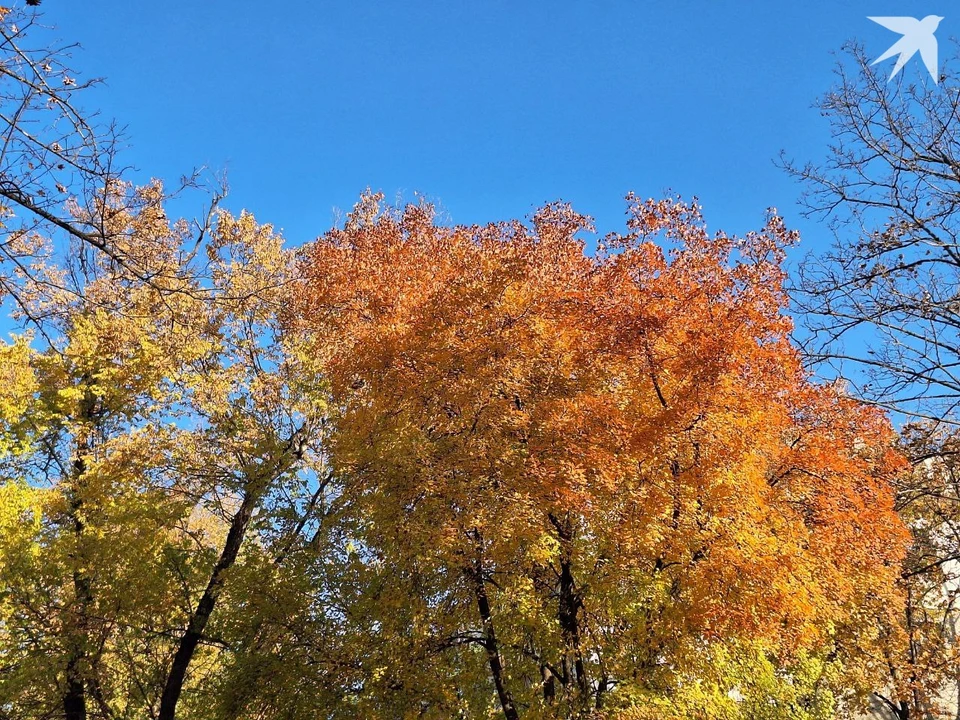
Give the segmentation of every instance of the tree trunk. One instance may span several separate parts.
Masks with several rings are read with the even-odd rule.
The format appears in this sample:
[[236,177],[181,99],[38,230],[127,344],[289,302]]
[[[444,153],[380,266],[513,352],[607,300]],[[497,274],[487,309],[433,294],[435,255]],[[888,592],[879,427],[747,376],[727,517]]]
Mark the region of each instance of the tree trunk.
[[484,579],[482,558],[480,549],[482,542],[477,531],[475,535],[478,547],[476,560],[471,574],[479,613],[483,624],[484,638],[483,646],[485,649],[492,677],[505,720],[520,720],[511,694],[505,683],[503,663],[499,651],[499,647]]
[[604,673],[600,678],[596,693],[595,709],[599,710],[603,709],[605,695],[608,688],[608,676]]
[[65,720],[86,720],[86,706],[84,688],[81,672],[79,666],[80,659],[72,654],[68,661],[66,671],[66,688],[62,700],[64,715]]
[[545,665],[541,665],[541,670],[543,697],[546,704],[551,704],[554,702],[556,693],[556,680],[552,671]]
[[239,508],[233,517],[223,549],[195,610],[190,617],[186,631],[181,638],[167,677],[161,698],[158,720],[175,720],[177,707],[182,691],[188,669],[221,593],[225,574],[235,563],[254,510],[266,487],[293,467],[296,462],[302,459],[305,451],[305,427],[301,427],[292,434],[275,460],[273,471],[257,476],[248,476],[245,493]]
[[[86,720],[85,673],[89,670],[86,666],[88,636],[88,611],[93,599],[90,580],[83,568],[84,564],[81,551],[85,527],[82,515],[83,499],[83,476],[86,471],[85,457],[90,451],[89,435],[80,433],[71,470],[69,505],[69,516],[72,522],[75,547],[74,567],[72,577],[74,596],[74,606],[70,611],[73,616],[66,622],[66,638],[68,654],[65,670],[65,687],[62,699],[62,705],[65,720]],[[95,401],[92,395],[88,395],[81,406],[81,419],[90,421],[94,415]]]
[[569,665],[572,656],[573,678],[583,700],[587,695],[589,690],[587,677],[580,646],[580,637],[578,621],[578,613],[582,603],[573,578],[570,559],[564,556],[561,560],[561,570],[559,584],[559,599],[558,618],[566,647],[565,666]]
[[[86,616],[92,597],[89,580],[80,570],[74,570],[73,579],[75,608],[71,611],[75,616],[69,620],[67,638],[69,652],[65,672],[66,686],[62,699],[65,720],[86,720],[86,703],[84,678],[86,654],[87,634]],[[71,503],[71,510],[74,515],[74,528],[75,538],[78,543],[82,535],[84,526],[78,515],[81,503],[77,497]]]
[[226,541],[220,556],[212,572],[207,586],[190,618],[187,629],[181,639],[167,678],[161,698],[158,720],[175,720],[177,704],[181,695],[187,671],[221,592],[224,574],[235,562],[256,503],[256,493],[248,492],[244,497],[239,509],[233,517]]
[[562,521],[552,514],[548,517],[556,530],[561,543],[561,552],[558,591],[558,620],[563,635],[565,650],[563,661],[564,684],[574,683],[577,688],[582,706],[587,706],[589,699],[589,684],[582,653],[578,614],[583,605],[572,571],[571,545],[574,534],[569,517]]

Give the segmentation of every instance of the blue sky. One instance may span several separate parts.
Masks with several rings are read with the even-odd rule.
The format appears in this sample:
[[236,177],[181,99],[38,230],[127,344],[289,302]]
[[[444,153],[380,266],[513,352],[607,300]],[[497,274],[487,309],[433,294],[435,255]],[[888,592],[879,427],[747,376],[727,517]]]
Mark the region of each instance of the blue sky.
[[[452,0],[356,2],[137,2],[43,0],[44,19],[63,40],[81,42],[73,63],[87,76],[103,76],[107,81],[87,101],[127,126],[130,143],[126,158],[146,176],[174,179],[197,164],[229,172],[229,209],[249,208],[299,245],[331,226],[335,208],[348,209],[366,186],[410,200],[418,191],[437,202],[455,223],[523,217],[544,202],[562,198],[596,219],[599,232],[622,228],[625,192],[654,197],[667,190],[700,197],[710,226],[739,233],[760,225],[766,207],[775,206],[803,233],[806,250],[821,248],[828,235],[821,225],[800,219],[796,203],[799,187],[772,163],[782,148],[798,159],[822,157],[828,140],[826,124],[810,104],[831,85],[836,52],[847,39],[859,39],[874,57],[899,37],[866,19],[866,15],[945,15],[937,35],[941,43],[960,31],[960,17],[945,0],[934,2],[667,2]],[[924,71],[917,57],[903,71],[918,79]]]

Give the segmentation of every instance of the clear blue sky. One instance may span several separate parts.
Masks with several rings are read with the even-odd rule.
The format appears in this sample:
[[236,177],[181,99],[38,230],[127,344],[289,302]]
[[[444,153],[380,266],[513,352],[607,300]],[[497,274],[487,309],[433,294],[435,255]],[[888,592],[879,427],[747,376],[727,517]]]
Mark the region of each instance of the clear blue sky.
[[[437,201],[455,223],[523,217],[545,201],[563,199],[596,218],[600,232],[622,228],[625,192],[659,196],[665,189],[701,197],[710,225],[737,233],[760,225],[765,207],[776,206],[804,233],[807,250],[826,242],[823,228],[798,218],[797,185],[772,164],[781,148],[798,158],[821,157],[828,139],[824,122],[810,104],[832,84],[833,52],[849,39],[859,39],[875,57],[899,37],[866,19],[866,15],[945,15],[938,33],[942,48],[960,26],[960,12],[953,3],[876,0],[869,2],[671,2],[435,0],[262,3],[245,0],[146,3],[99,0],[43,0],[44,17],[62,39],[81,42],[74,64],[88,76],[105,76],[107,83],[90,99],[128,127],[131,146],[126,158],[146,175],[174,179],[198,163],[229,172],[231,209],[247,208],[281,228],[292,243],[302,243],[330,227],[336,207],[348,210],[365,186],[410,200],[417,191]],[[903,71],[916,77],[924,71],[917,57]]]

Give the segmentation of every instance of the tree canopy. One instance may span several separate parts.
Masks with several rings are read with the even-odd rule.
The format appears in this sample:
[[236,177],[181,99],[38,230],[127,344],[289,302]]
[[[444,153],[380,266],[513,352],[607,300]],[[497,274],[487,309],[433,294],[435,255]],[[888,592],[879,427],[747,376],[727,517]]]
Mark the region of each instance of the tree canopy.
[[57,52],[30,50],[24,39],[33,15],[0,9],[0,100],[6,135],[0,158],[0,295],[15,331],[0,344],[0,720],[309,720],[425,718],[825,720],[856,711],[885,682],[888,705],[934,691],[954,662],[929,602],[950,543],[928,525],[932,516],[953,524],[953,466],[942,452],[918,474],[884,411],[810,375],[793,340],[783,258],[798,238],[772,210],[762,228],[739,238],[709,231],[697,202],[627,196],[627,228],[587,247],[591,221],[561,202],[545,205],[531,217],[471,226],[441,224],[428,203],[388,208],[379,194],[365,193],[343,223],[296,250],[248,211],[227,212],[218,189],[200,220],[176,217],[162,182],[133,185],[116,161],[116,134],[77,110],[73,94],[82,89]]
[[378,212],[376,197],[367,196],[347,222],[304,250],[293,320],[316,338],[312,354],[330,387],[332,464],[370,520],[362,553],[417,576],[433,605],[422,608],[424,641],[452,645],[449,655],[478,658],[471,645],[482,649],[505,717],[553,712],[568,716],[677,692],[693,659],[733,640],[786,658],[831,641],[827,628],[843,623],[853,608],[898,602],[882,587],[895,578],[906,535],[893,510],[890,482],[904,464],[883,414],[850,401],[837,387],[812,384],[789,341],[781,260],[794,237],[773,214],[762,231],[740,239],[708,235],[695,204],[630,200],[629,234],[607,236],[593,257],[576,236],[588,222],[565,205],[549,205],[534,215],[531,228],[517,222],[448,229],[435,224],[429,207],[409,206],[400,213]]

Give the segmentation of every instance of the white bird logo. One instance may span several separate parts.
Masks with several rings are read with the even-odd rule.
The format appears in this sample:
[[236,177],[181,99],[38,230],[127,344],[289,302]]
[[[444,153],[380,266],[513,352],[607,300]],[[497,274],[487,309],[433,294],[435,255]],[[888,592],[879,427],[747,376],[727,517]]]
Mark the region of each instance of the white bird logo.
[[935,84],[938,83],[938,45],[934,34],[944,17],[929,15],[921,20],[910,17],[867,17],[872,21],[904,36],[895,43],[870,65],[874,65],[899,54],[898,58],[889,79],[893,79],[910,59],[919,51],[922,59]]

